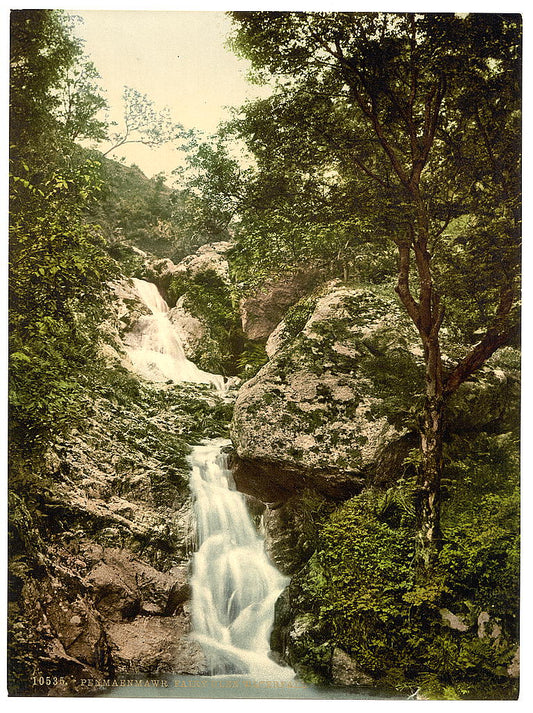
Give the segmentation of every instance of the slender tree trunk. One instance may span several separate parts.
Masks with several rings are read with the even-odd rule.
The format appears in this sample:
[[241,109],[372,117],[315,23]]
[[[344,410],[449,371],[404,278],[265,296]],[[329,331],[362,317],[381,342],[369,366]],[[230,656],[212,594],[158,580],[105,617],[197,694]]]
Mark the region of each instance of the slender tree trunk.
[[415,571],[417,579],[422,579],[431,572],[436,562],[441,547],[442,535],[440,526],[441,504],[441,482],[443,463],[443,411],[444,403],[441,397],[433,396],[426,396],[421,433],[422,466],[418,478],[415,507],[416,517],[415,554]]
[[443,385],[442,362],[438,332],[440,319],[435,321],[435,313],[429,334],[423,335],[425,358],[425,372],[426,390],[421,432],[421,442],[422,464],[418,478],[415,509],[417,521],[417,529],[415,537],[415,570],[417,578],[421,578],[430,573],[437,559],[441,546],[442,535],[440,524],[441,502],[441,484],[443,464],[443,432],[445,399]]
[[[445,397],[439,335],[444,313],[437,294],[434,289],[430,265],[431,258],[427,250],[427,218],[421,201],[419,200],[418,240],[414,226],[411,230],[410,239],[398,241],[399,257],[398,281],[396,290],[419,332],[424,348],[425,376],[425,400],[420,429],[421,463],[417,482],[415,506],[416,520],[415,547],[415,575],[417,580],[422,581],[428,576],[437,561],[442,539],[440,523],[441,507],[441,484],[443,465],[443,429]],[[411,293],[409,278],[411,267],[411,249],[414,253],[419,285],[418,301]]]

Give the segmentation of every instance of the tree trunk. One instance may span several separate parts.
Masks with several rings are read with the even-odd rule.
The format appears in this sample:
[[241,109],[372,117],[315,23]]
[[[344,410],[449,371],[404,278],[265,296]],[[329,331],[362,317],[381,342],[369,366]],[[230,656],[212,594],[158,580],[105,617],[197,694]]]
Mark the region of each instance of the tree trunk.
[[441,480],[443,464],[442,452],[443,448],[443,419],[444,403],[441,396],[428,396],[425,403],[421,433],[422,466],[418,478],[415,507],[416,517],[415,554],[415,574],[417,579],[424,579],[431,571],[436,562],[441,547],[442,535],[440,525],[441,499]]

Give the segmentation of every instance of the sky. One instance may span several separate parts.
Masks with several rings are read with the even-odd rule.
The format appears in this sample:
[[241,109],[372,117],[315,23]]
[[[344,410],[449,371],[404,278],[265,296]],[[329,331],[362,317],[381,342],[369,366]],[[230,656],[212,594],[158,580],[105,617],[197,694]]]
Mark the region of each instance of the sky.
[[[122,92],[124,86],[129,86],[148,96],[158,109],[169,107],[173,120],[187,128],[196,128],[208,133],[214,132],[219,122],[230,117],[228,106],[239,106],[246,100],[265,94],[266,90],[247,81],[248,62],[235,56],[224,44],[231,30],[231,20],[221,11],[189,11],[69,10],[71,14],[81,17],[83,21],[76,26],[75,34],[83,39],[85,52],[93,62],[101,77],[100,82],[111,109],[110,118],[120,123],[122,115]],[[169,174],[184,158],[171,143],[155,149],[136,144],[122,146],[111,158],[125,157],[127,166],[135,162],[149,178],[162,171]],[[104,151],[110,146],[108,142],[98,147]]]

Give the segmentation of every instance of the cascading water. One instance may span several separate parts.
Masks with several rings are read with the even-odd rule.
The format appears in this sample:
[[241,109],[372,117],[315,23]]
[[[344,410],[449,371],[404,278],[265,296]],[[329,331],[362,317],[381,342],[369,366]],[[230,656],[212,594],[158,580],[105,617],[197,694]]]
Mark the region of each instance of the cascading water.
[[287,581],[268,561],[262,541],[253,525],[242,494],[236,491],[222,448],[230,442],[219,439],[194,448],[190,457],[191,471],[190,485],[193,496],[197,521],[198,547],[193,559],[192,592],[192,612],[193,630],[207,657],[211,674],[248,674],[277,680],[292,678],[295,673],[290,669],[280,667],[269,658],[269,636],[274,616],[274,604]]
[[[230,442],[218,439],[193,448],[190,458],[191,473],[190,484],[196,514],[198,547],[193,559],[192,593],[192,617],[194,634],[204,650],[211,674],[245,674],[280,680],[294,677],[293,670],[279,666],[269,658],[269,636],[274,616],[274,604],[287,581],[268,561],[263,544],[251,520],[242,494],[236,491],[222,448]],[[222,376],[202,371],[186,357],[178,334],[169,319],[169,308],[155,284],[133,278],[136,293],[152,314],[142,316],[125,340],[126,349],[136,372],[141,376],[152,381],[192,382],[213,384],[220,392],[224,392],[224,380]]]
[[[191,472],[190,483],[197,524],[197,547],[192,564],[192,613],[193,635],[204,649],[212,683],[243,683],[242,688],[231,688],[232,698],[258,697],[273,698],[353,698],[381,697],[382,691],[363,689],[357,694],[322,690],[296,681],[292,668],[278,666],[269,656],[269,636],[274,618],[275,602],[288,581],[269,563],[263,543],[250,518],[243,495],[236,490],[223,448],[231,442],[223,439],[215,439],[193,448],[189,460]],[[137,374],[152,381],[192,382],[213,384],[222,395],[226,394],[223,376],[200,371],[195,364],[186,359],[179,337],[168,317],[169,308],[154,284],[134,278],[136,292],[152,314],[142,317],[126,341],[127,350]],[[178,697],[178,691],[187,691],[187,697],[204,696],[205,689],[196,687],[191,683],[195,676],[180,676],[180,687],[166,686],[136,690],[135,696],[158,695]],[[111,687],[108,696],[115,697],[130,695],[128,687]],[[224,697],[225,688],[214,687],[210,692],[217,698]],[[255,681],[259,687],[265,684],[276,684],[271,688],[254,688]]]
[[200,370],[195,364],[186,358],[181,341],[168,316],[169,308],[159,292],[156,285],[134,277],[133,282],[138,296],[151,312],[151,314],[142,316],[138,321],[133,331],[128,334],[125,339],[126,348],[136,373],[149,380],[159,382],[165,381],[202,383],[213,384],[220,392],[224,387],[224,379],[221,375],[213,374]]

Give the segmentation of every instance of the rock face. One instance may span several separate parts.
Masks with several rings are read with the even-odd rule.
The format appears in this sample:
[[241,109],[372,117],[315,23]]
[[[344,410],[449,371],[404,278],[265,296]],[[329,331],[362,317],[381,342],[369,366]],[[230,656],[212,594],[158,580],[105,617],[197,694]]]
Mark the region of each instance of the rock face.
[[200,273],[211,271],[215,272],[226,284],[230,284],[229,266],[226,255],[232,246],[232,242],[223,241],[204,245],[197,249],[195,253],[186,257],[178,263],[175,267],[171,269],[172,274],[187,273],[191,278]]
[[108,629],[108,636],[111,652],[117,673],[135,673],[139,671],[150,674],[172,673],[179,674],[206,674],[205,657],[198,644],[188,637],[189,622],[181,617],[159,618],[141,616],[132,621],[111,624]]
[[230,280],[229,273],[229,265],[225,254],[232,248],[232,242],[221,241],[204,245],[198,248],[196,252],[186,257],[177,264],[168,258],[152,258],[143,253],[144,261],[144,278],[158,285],[164,294],[172,279],[175,275],[185,274],[189,277],[193,277],[199,273],[213,271],[225,282],[229,284]]
[[[407,432],[395,423],[394,406],[409,394],[396,393],[399,368],[410,376],[413,389],[420,383],[420,364],[415,352],[415,335],[392,299],[379,297],[368,289],[351,290],[335,285],[319,298],[303,327],[297,334],[283,336],[283,326],[278,329],[278,347],[267,364],[249,381],[242,386],[236,403],[231,431],[238,458],[250,472],[268,469],[276,486],[291,483],[293,489],[300,489],[311,483],[322,492],[331,495],[337,490],[342,498],[359,491],[368,472],[392,444],[399,443]],[[392,405],[389,395],[394,394]]]
[[[204,674],[206,661],[199,647],[189,635],[190,625],[188,567],[195,536],[188,484],[187,439],[197,432],[218,437],[216,416],[209,426],[210,415],[221,405],[218,395],[201,385],[148,385],[127,371],[128,363],[121,349],[121,338],[146,311],[128,279],[114,284],[113,315],[102,328],[114,343],[106,345],[106,377],[93,391],[88,390],[83,417],[66,433],[54,440],[34,476],[40,528],[22,525],[12,543],[14,554],[10,588],[11,669],[15,678],[11,691],[31,686],[25,666],[30,657],[48,677],[67,678],[61,685],[32,688],[30,695],[77,695],[79,679],[110,677],[122,672]],[[17,550],[32,564],[17,568]],[[28,513],[22,508],[20,517],[24,519]]]
[[181,341],[186,357],[196,362],[197,354],[208,334],[208,328],[205,322],[191,314],[183,305],[183,298],[180,298],[175,307],[169,310],[168,317],[170,321],[179,333]]
[[289,307],[295,304],[303,297],[308,294],[318,285],[322,278],[321,272],[317,270],[311,270],[304,272],[299,272],[291,276],[278,280],[267,281],[255,294],[242,299],[240,305],[241,318],[243,331],[249,340],[265,341],[280,322]]
[[235,365],[234,350],[236,346],[233,340],[238,317],[233,301],[233,291],[227,254],[233,244],[229,242],[219,242],[201,246],[195,253],[186,257],[176,265],[167,259],[153,262],[147,272],[147,279],[155,283],[171,307],[168,318],[177,331],[186,356],[201,369],[211,372],[228,374]]
[[342,686],[370,686],[376,682],[358,667],[356,662],[344,651],[336,646],[333,651],[331,665],[331,679],[334,684]]
[[[166,428],[181,429],[183,425],[177,416],[159,411],[149,417],[140,410],[114,405],[102,400],[93,404],[94,411],[81,429],[64,438],[48,454],[46,472],[54,486],[40,507],[54,526],[39,554],[40,567],[29,577],[21,578],[15,621],[36,633],[40,664],[49,676],[72,676],[66,690],[42,690],[47,695],[71,695],[76,693],[76,680],[115,675],[119,673],[205,673],[205,661],[199,646],[189,638],[190,616],[188,605],[188,564],[194,536],[187,485],[176,483],[175,464],[169,472],[164,448],[150,455],[142,451],[142,437],[150,439],[149,418],[153,419],[154,432],[161,438]],[[134,423],[137,429],[137,447],[122,436]]]

